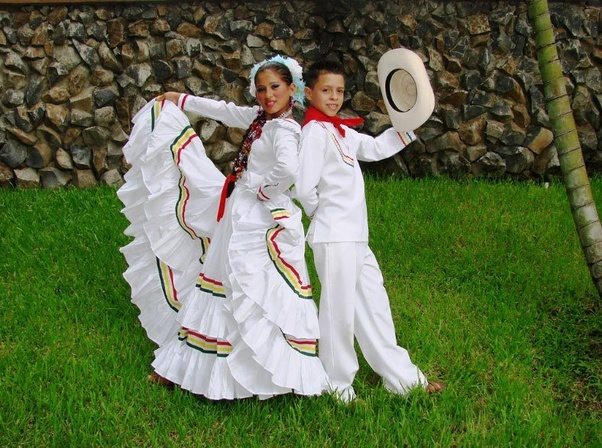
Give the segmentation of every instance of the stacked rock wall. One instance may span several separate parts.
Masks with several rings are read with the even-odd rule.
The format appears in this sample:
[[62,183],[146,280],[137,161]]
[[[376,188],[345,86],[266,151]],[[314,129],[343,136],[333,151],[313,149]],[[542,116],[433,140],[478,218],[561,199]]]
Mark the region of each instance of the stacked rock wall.
[[[528,22],[525,2],[508,1],[354,0],[325,2],[297,0],[255,1],[242,2],[225,0],[192,2],[25,6],[0,6],[0,185],[55,187],[70,184],[83,187],[99,183],[120,184],[128,167],[121,152],[130,131],[132,115],[148,100],[167,90],[186,91],[196,95],[215,96],[247,105],[253,102],[246,89],[248,73],[253,64],[276,52],[287,54],[306,64],[325,54],[343,61],[348,73],[346,112],[367,117],[363,131],[375,135],[390,125],[378,86],[375,64],[386,50],[404,45],[422,55],[438,99],[433,117],[417,131],[419,141],[377,168],[414,176],[436,175],[534,178],[558,173],[558,162],[546,114],[531,27]],[[602,8],[589,1],[549,2],[558,44],[589,170],[598,173],[602,168],[602,75]],[[225,171],[236,152],[244,133],[210,120],[200,120],[194,126],[207,144],[208,154]]]

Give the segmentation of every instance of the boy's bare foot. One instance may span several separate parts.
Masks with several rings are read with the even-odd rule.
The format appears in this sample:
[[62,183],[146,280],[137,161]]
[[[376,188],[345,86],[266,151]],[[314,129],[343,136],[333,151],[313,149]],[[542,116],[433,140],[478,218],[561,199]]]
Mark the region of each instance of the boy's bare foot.
[[172,388],[174,387],[174,383],[166,378],[163,377],[157,373],[153,371],[147,378],[149,382],[167,387],[168,388]]
[[439,382],[432,381],[428,381],[428,383],[425,389],[427,393],[431,394],[433,393],[437,393],[441,392],[444,388],[444,384]]

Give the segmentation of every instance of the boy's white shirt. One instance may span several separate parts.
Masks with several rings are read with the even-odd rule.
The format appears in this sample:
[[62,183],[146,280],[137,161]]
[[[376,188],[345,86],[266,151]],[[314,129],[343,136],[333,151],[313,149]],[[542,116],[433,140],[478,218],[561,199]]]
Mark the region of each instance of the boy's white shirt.
[[313,120],[303,127],[300,146],[300,165],[294,193],[311,220],[307,236],[308,243],[343,242],[368,242],[368,225],[363,176],[358,160],[371,162],[384,159],[395,154],[416,138],[413,132],[400,134],[391,128],[375,138],[358,132],[344,125],[345,137],[342,137],[333,124]]

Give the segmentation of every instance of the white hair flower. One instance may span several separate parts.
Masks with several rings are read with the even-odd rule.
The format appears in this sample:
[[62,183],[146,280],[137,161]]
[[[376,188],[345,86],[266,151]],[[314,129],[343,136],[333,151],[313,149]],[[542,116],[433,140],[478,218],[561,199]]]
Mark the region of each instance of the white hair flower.
[[249,75],[250,81],[249,91],[253,97],[256,97],[256,92],[255,77],[259,69],[265,64],[269,62],[277,62],[286,66],[291,73],[294,86],[295,84],[295,91],[293,95],[293,101],[303,106],[304,98],[304,90],[305,84],[303,80],[303,75],[302,68],[296,60],[290,57],[281,55],[278,54],[254,65]]

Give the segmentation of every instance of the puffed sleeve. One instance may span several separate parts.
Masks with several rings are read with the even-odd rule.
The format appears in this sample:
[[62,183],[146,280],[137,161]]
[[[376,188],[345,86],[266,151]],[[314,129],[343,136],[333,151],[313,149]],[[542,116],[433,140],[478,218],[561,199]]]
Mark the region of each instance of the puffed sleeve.
[[258,107],[240,106],[230,102],[226,102],[222,100],[216,100],[194,96],[186,94],[181,94],[178,100],[178,107],[185,112],[188,112],[216,120],[221,122],[226,126],[247,129],[258,113]]
[[270,132],[276,158],[276,162],[273,167],[267,175],[265,175],[257,193],[259,199],[264,200],[268,200],[273,198],[287,190],[293,185],[298,171],[298,147],[301,130],[299,124],[291,120],[283,119],[273,119],[264,125],[264,132]]
[[379,136],[373,137],[351,130],[354,138],[358,139],[358,144],[357,159],[369,162],[381,160],[392,156],[400,151],[416,139],[415,133],[411,131],[400,133],[393,128],[389,128]]
[[321,176],[324,163],[324,149],[326,146],[324,140],[326,135],[322,128],[314,122],[310,122],[303,129],[300,146],[299,157],[299,170],[294,189],[294,196],[301,204],[306,214],[311,217],[314,213],[318,205],[318,193],[317,189]]

